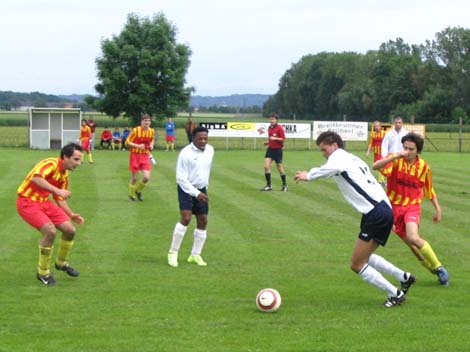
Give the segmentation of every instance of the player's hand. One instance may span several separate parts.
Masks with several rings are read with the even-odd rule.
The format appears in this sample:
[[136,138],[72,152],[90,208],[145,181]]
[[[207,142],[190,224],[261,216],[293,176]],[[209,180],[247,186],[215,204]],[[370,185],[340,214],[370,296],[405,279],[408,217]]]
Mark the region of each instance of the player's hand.
[[70,198],[71,194],[71,192],[67,190],[62,189],[59,189],[56,191],[56,195],[63,198],[63,199],[67,199]]
[[209,200],[207,195],[204,193],[202,192],[201,191],[197,197],[198,201],[204,202],[208,202],[208,200]]
[[307,172],[305,171],[297,171],[294,177],[294,181],[297,183],[299,183],[301,181],[307,181]]
[[264,144],[266,146],[270,143],[266,141],[262,144]]
[[439,223],[441,220],[441,211],[436,211],[436,212],[433,217],[433,222],[435,223]]
[[73,220],[76,224],[80,225],[84,223],[85,221],[83,217],[79,214],[75,214],[75,213],[71,215],[71,216],[72,222]]

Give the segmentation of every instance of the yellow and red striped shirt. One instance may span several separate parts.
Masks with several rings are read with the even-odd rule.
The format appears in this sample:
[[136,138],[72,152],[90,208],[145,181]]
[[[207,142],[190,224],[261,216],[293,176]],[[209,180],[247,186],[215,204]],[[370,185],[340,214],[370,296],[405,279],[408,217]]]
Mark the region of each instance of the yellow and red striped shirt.
[[429,199],[435,198],[436,194],[433,187],[431,170],[427,162],[417,156],[416,162],[410,164],[407,159],[402,158],[396,159],[385,166],[381,171],[383,175],[387,177],[387,194],[392,204],[397,205],[420,204],[424,196]]
[[[43,160],[36,164],[32,170],[28,174],[25,179],[20,185],[17,190],[17,195],[31,199],[32,201],[43,202],[49,198],[50,192],[38,186],[30,180],[35,176],[43,177],[46,181],[60,189],[68,189],[68,170],[63,170],[62,159],[60,158],[48,158]],[[54,193],[53,197],[57,200],[65,200],[61,197],[57,197]]]
[[145,144],[145,151],[137,148],[131,147],[130,150],[131,153],[143,154],[144,153],[149,153],[149,149],[151,144],[154,139],[155,135],[155,130],[149,127],[147,130],[143,130],[141,126],[133,128],[125,143],[129,146],[129,143],[141,144]]
[[370,137],[369,146],[373,147],[374,155],[374,160],[378,160],[381,159],[381,151],[382,141],[384,137],[386,132],[382,129],[381,131],[377,132],[373,130],[371,132]]
[[82,126],[80,130],[80,140],[82,141],[91,139],[92,131],[91,133],[91,128],[87,125],[83,126]]

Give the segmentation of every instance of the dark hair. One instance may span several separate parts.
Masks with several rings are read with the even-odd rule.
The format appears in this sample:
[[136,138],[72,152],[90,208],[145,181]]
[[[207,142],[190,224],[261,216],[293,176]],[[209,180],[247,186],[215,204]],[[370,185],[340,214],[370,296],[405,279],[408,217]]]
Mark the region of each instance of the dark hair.
[[141,120],[148,119],[152,120],[152,117],[148,114],[144,114],[143,116],[142,114]]
[[272,117],[276,119],[277,121],[278,117],[277,114],[274,112],[273,112],[267,117],[271,118]]
[[61,151],[60,156],[62,160],[64,157],[65,156],[70,158],[73,154],[75,150],[77,150],[81,152],[83,152],[83,148],[79,144],[75,143],[69,143],[62,148]]
[[195,137],[197,133],[204,132],[209,133],[208,129],[204,127],[200,126],[198,127],[196,127],[192,132],[192,136]]
[[423,148],[424,144],[424,140],[420,135],[413,132],[411,132],[403,136],[401,140],[402,144],[406,141],[409,141],[415,143],[417,149],[417,153],[420,154]]
[[344,144],[342,139],[338,133],[331,131],[324,131],[326,132],[322,132],[316,139],[316,143],[319,147],[320,143],[324,143],[328,145],[332,145],[333,143],[337,144],[339,148],[343,148]]

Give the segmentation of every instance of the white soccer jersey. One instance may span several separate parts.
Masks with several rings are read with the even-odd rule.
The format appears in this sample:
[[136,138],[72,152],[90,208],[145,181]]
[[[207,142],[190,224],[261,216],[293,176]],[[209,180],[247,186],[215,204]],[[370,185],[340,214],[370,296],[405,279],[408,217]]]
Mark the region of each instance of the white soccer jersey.
[[398,133],[394,127],[386,133],[382,141],[381,150],[382,157],[385,158],[388,154],[393,153],[399,152],[399,151],[403,150],[403,145],[401,141],[402,137],[409,133],[403,126]]
[[176,168],[176,178],[177,184],[181,187],[184,192],[189,194],[194,197],[198,196],[201,191],[197,190],[208,186],[212,162],[214,154],[214,149],[211,145],[207,144],[204,151],[200,150],[192,143],[191,143],[182,149],[178,157]]
[[343,149],[338,149],[329,156],[327,163],[320,167],[312,168],[307,175],[308,180],[320,178],[333,177],[345,199],[357,210],[362,213],[366,214],[373,209],[376,204],[382,201],[386,201],[390,206],[390,203],[384,190],[372,174],[367,164],[362,160],[356,156],[347,152]]

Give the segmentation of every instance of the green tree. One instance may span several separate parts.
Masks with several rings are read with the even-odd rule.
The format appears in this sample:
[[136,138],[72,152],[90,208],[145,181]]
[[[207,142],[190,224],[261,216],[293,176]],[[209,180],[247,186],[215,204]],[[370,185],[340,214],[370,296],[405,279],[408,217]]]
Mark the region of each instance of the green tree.
[[120,34],[102,42],[102,56],[96,59],[99,83],[94,85],[99,97],[87,97],[86,102],[102,112],[114,117],[123,115],[137,123],[143,113],[147,113],[157,118],[162,118],[167,115],[174,115],[180,109],[185,109],[189,104],[189,98],[193,89],[185,86],[186,81],[185,76],[190,63],[191,49],[187,46],[176,42],[176,27],[168,21],[163,14],[159,13],[152,18],[140,18],[134,14],[129,14],[124,28]]

